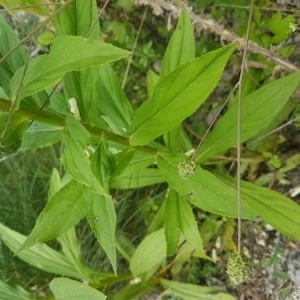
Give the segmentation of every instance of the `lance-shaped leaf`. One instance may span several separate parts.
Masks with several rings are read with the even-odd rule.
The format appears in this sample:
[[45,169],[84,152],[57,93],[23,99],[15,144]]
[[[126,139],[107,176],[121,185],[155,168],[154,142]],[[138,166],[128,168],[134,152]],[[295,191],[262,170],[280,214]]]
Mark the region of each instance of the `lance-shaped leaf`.
[[191,206],[185,197],[178,197],[178,204],[180,223],[180,227],[183,234],[188,243],[196,250],[200,252],[202,254],[204,254],[203,244],[194,215]]
[[0,233],[1,241],[13,252],[21,259],[26,262],[46,272],[57,274],[64,276],[69,276],[74,278],[83,279],[83,278],[89,280],[85,273],[81,273],[69,260],[66,256],[59,252],[54,250],[48,246],[44,244],[37,244],[29,248],[25,249],[21,252],[16,253],[20,247],[25,241],[27,237],[11,229],[0,223]]
[[91,168],[94,174],[98,180],[107,192],[109,191],[109,184],[110,176],[114,173],[116,166],[116,164],[115,159],[113,155],[110,151],[106,140],[103,138],[101,142],[99,144],[96,150],[91,157]]
[[[26,58],[26,52],[24,47],[20,45],[10,56],[6,58],[6,60],[0,63],[0,86],[2,87],[6,94],[9,94],[10,88],[9,89],[11,79],[16,70],[23,66]],[[18,37],[12,28],[6,22],[2,15],[0,15],[0,59],[8,52],[20,42]]]
[[191,284],[172,281],[161,279],[160,281],[161,285],[167,290],[163,293],[177,296],[184,300],[209,300],[207,299],[214,300],[233,300],[237,298],[228,294],[223,293],[220,289],[212,287],[208,287]]
[[300,224],[300,205],[296,203],[290,199],[279,193],[266,188],[261,187],[251,183],[243,182],[242,185],[242,193],[244,201],[258,214],[261,216],[266,223],[270,224],[279,231],[284,234],[300,240],[300,230],[299,232]]
[[98,76],[96,84],[99,89],[98,101],[98,105],[101,111],[106,117],[103,117],[108,124],[112,131],[120,135],[124,135],[131,122],[133,111],[132,107],[123,90],[116,75],[114,73],[112,69],[109,65],[105,64],[100,66],[99,69]]
[[[172,188],[180,194],[178,195],[186,196],[192,204],[206,211],[214,213],[219,215],[231,217],[237,217],[237,207],[236,203],[237,199],[237,193],[234,188],[226,184],[210,172],[203,169],[197,165],[194,171],[194,174],[187,178],[186,180],[181,177],[178,172],[178,167],[179,163],[186,161],[186,157],[182,155],[172,155],[164,153],[158,156],[158,165],[162,174],[166,179],[171,188]],[[255,219],[255,215],[252,209],[243,201],[243,206],[242,217],[246,219]]]
[[65,278],[55,278],[50,282],[49,286],[54,295],[57,300],[81,300],[85,299],[94,300],[105,300],[106,296],[97,290],[84,284],[80,282]]
[[164,221],[165,234],[167,246],[167,253],[168,255],[172,255],[176,252],[178,245],[181,233],[180,230],[180,224],[178,204],[178,193],[176,193],[172,188],[169,192],[165,202]]
[[[273,226],[275,229],[284,234],[300,240],[300,230],[299,232],[300,225],[300,205],[283,195],[277,192],[264,187],[262,187],[250,182],[246,182],[242,181],[241,187],[243,200],[255,211],[257,215],[260,215],[265,222]],[[229,184],[234,186],[234,179],[228,176],[219,177]]]
[[84,153],[84,151],[89,142],[90,136],[89,132],[84,128],[82,124],[78,121],[70,114],[66,117],[66,126],[64,134],[65,147],[64,151],[63,160],[64,166],[68,172],[72,175],[74,179],[83,184],[94,189],[98,193],[107,196],[109,196],[105,190],[92,171],[91,167],[91,163]]
[[[300,72],[297,72],[284,77],[268,84],[248,95],[243,100],[241,117],[241,142],[246,141],[264,131],[275,118],[281,113],[290,97],[298,85],[300,80]],[[195,159],[200,161],[204,161],[208,158],[211,157],[236,145],[237,125],[236,127],[237,117],[237,102],[235,102],[219,121],[218,121],[213,130],[204,141]]]
[[156,231],[145,237],[143,241],[139,245],[133,255],[130,262],[130,269],[132,273],[136,276],[143,273],[152,272],[156,270],[166,257],[167,253],[165,235],[163,229],[159,229],[161,230]]
[[33,124],[29,127],[25,133],[22,138],[22,141],[21,150],[23,150],[41,148],[48,147],[62,140],[63,138],[63,128],[61,127],[46,124],[38,122],[33,122]]
[[129,130],[130,143],[135,146],[147,144],[152,140],[168,131],[178,125],[187,117],[193,113],[205,100],[215,87],[230,56],[234,50],[235,46],[230,45],[208,53],[185,64],[176,69],[166,77],[160,80],[154,90],[152,97],[143,104],[135,111],[132,124]]
[[117,268],[116,263],[115,234],[116,226],[116,215],[114,205],[111,197],[105,197],[102,195],[97,194],[93,191],[87,188],[84,189],[85,205],[85,210],[87,219],[98,241],[104,250],[108,257],[111,263],[115,273]]
[[[98,109],[99,97],[99,90],[96,82],[98,75],[98,66],[83,71],[75,72],[71,72],[65,75],[63,80],[64,92],[67,99],[75,98],[79,109],[82,120],[91,125],[97,127],[104,129],[108,129],[107,125],[102,118],[102,112]],[[56,30],[57,36],[80,36],[88,38],[92,40],[99,40],[100,30],[98,19],[98,12],[96,0],[76,0],[69,5],[55,18],[54,23]]]
[[61,12],[56,16],[53,22],[58,36],[71,36],[69,35],[87,37],[95,40],[99,39],[100,33],[100,29],[99,22],[96,24],[93,23],[98,19],[98,15],[97,2],[94,0],[74,0]]
[[36,299],[35,296],[32,295],[20,286],[18,285],[14,285],[12,286],[1,280],[0,281],[0,294],[3,300],[32,300]]
[[164,215],[165,225],[165,232],[167,244],[168,254],[170,255],[174,253],[177,248],[181,231],[183,235],[188,242],[194,249],[204,253],[203,245],[202,241],[195,218],[193,214],[191,206],[185,198],[186,197],[179,196],[177,192],[171,189],[166,200],[165,217]]
[[[31,60],[28,65],[24,78],[23,77],[24,72],[23,67],[18,70],[14,76],[11,83],[11,99],[15,100],[18,89],[21,83],[18,97],[18,101],[29,95],[58,83],[67,72],[84,70],[89,67],[118,60],[127,56],[129,52],[124,50],[103,42],[102,41],[92,40],[77,36],[63,36],[56,39],[53,44],[50,53]],[[19,109],[17,105],[15,109]]]
[[179,66],[191,60],[195,57],[195,41],[193,32],[193,28],[189,14],[186,8],[183,8],[179,18],[177,24],[176,28],[170,40],[166,50],[163,57],[161,69],[160,74],[161,79],[166,76],[173,71]]
[[[183,8],[180,16],[178,20],[176,28],[170,40],[164,55],[161,68],[160,78],[164,78],[181,65],[195,58],[195,42],[192,23],[188,12],[186,8]],[[185,149],[185,137],[183,128],[180,124],[164,135],[164,141],[167,147],[174,153],[179,152],[180,148]]]
[[71,181],[60,189],[46,205],[38,218],[34,228],[18,252],[39,242],[42,242],[57,238],[77,223],[84,215],[84,202],[83,198],[82,185],[75,181]]

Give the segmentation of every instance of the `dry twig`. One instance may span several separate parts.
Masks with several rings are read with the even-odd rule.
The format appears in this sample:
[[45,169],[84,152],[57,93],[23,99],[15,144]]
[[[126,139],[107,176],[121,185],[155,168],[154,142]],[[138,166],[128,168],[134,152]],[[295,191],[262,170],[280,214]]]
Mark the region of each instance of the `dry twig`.
[[[245,47],[245,39],[226,29],[221,25],[207,15],[203,14],[199,15],[191,11],[190,14],[192,20],[195,28],[197,32],[208,31],[219,36],[220,36],[221,40],[229,43],[233,43],[237,44],[237,48],[242,51]],[[271,62],[275,64],[285,71],[290,72],[295,71],[299,71],[300,69],[299,67],[284,59],[279,56],[275,53],[271,51],[260,46],[253,41],[249,40],[248,47],[248,53],[252,53],[261,55],[267,58]],[[154,0],[133,0],[138,5],[149,5],[153,10],[153,14],[160,15],[164,13],[170,13],[176,18],[179,16],[181,8],[180,5],[175,4],[175,1]],[[177,1],[178,3],[181,1]]]

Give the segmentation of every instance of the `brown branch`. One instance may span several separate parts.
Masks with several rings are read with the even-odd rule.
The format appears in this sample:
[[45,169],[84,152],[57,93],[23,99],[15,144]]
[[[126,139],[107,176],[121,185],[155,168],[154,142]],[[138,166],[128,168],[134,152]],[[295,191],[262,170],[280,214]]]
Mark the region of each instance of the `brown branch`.
[[[245,39],[226,29],[221,25],[207,15],[203,14],[199,15],[191,11],[190,15],[194,25],[194,28],[199,32],[204,30],[220,36],[221,40],[225,41],[229,43],[233,43],[237,44],[237,48],[240,50],[244,49],[245,45]],[[280,68],[289,72],[296,71],[300,70],[299,66],[297,66],[286,60],[282,58],[275,53],[260,46],[256,43],[250,40],[249,39],[248,49],[248,53],[258,54],[267,58],[271,62],[275,64],[280,67]],[[165,12],[166,13],[171,13],[173,16],[178,18],[181,8],[179,5],[174,4],[175,1],[151,0],[133,0],[138,5],[148,5],[152,8],[155,15],[161,15]],[[181,1],[176,1],[177,3]]]

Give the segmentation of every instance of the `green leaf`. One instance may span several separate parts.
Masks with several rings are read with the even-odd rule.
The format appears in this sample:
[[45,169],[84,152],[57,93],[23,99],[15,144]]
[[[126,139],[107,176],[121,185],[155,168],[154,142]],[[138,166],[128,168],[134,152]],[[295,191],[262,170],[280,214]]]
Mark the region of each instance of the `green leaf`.
[[2,5],[6,11],[7,9],[9,13],[14,15],[21,11],[18,9],[14,9],[20,7],[24,7],[24,5],[26,5],[26,9],[25,10],[27,14],[31,14],[44,16],[48,16],[50,12],[49,8],[45,5],[45,0],[26,0],[26,2],[23,1],[25,0],[0,0],[1,7]]
[[116,169],[113,175],[116,176],[121,174],[127,167],[131,161],[135,153],[135,150],[131,148],[125,148],[120,152],[115,155],[116,167]]
[[[158,157],[158,165],[162,174],[166,179],[171,188],[178,192],[180,196],[185,196],[192,204],[206,211],[223,216],[233,217],[237,217],[237,194],[235,189],[223,182],[210,172],[203,169],[197,165],[194,174],[185,180],[181,178],[178,172],[178,164],[181,162],[188,161],[186,156],[162,153]],[[246,203],[243,203],[243,208],[242,217],[246,219],[255,219],[255,215],[252,210]]]
[[185,238],[192,247],[196,250],[203,254],[204,254],[203,244],[194,215],[191,206],[185,198],[186,197],[178,197],[178,213],[180,220],[180,227]]
[[11,83],[11,99],[15,99],[17,91],[21,81],[22,81],[22,85],[19,91],[19,95],[18,99],[22,99],[27,96],[51,86],[59,82],[63,76],[68,72],[85,70],[89,67],[118,60],[127,56],[129,52],[106,43],[75,36],[64,36],[62,37],[58,37],[53,43],[50,53],[33,59],[29,62],[25,76],[22,80],[23,68],[19,69],[14,76]]
[[169,192],[166,202],[165,217],[164,216],[165,224],[165,232],[167,244],[168,253],[169,255],[173,254],[177,249],[178,244],[181,230],[183,235],[188,242],[194,249],[199,251],[200,253],[204,254],[203,244],[193,212],[191,206],[185,198],[186,197],[179,196],[178,193],[171,189]]
[[124,92],[121,87],[119,80],[114,73],[112,69],[109,65],[106,64],[99,67],[99,72],[97,80],[97,87],[101,92],[99,93],[98,104],[101,111],[106,117],[103,117],[113,132],[117,134],[124,135],[132,120],[133,110],[131,105]]
[[178,203],[179,199],[178,193],[171,189],[169,192],[165,202],[166,202],[164,214],[164,222],[165,234],[167,246],[167,253],[168,255],[172,255],[176,252],[178,245],[181,233],[180,230],[180,221]]
[[195,43],[193,31],[193,28],[189,14],[185,6],[182,11],[178,20],[176,28],[170,40],[164,55],[161,68],[160,75],[161,78],[164,78],[181,65],[195,58]]
[[75,227],[73,227],[59,237],[57,239],[61,246],[63,254],[64,254],[76,269],[80,271],[81,274],[86,274],[86,277],[92,279],[94,274],[96,271],[95,270],[91,270],[84,262],[81,253],[81,244],[79,240],[78,240],[76,236]]
[[115,159],[113,155],[110,151],[108,147],[107,141],[104,139],[102,139],[97,148],[95,152],[92,154],[91,159],[91,168],[93,172],[97,179],[108,193],[109,189],[109,182],[110,176],[114,173],[116,166],[116,164]]
[[57,169],[54,168],[51,175],[49,187],[48,192],[48,200],[53,198],[54,195],[65,185],[70,182],[70,179],[68,175],[64,177],[64,180],[61,180],[61,178]]
[[272,18],[269,19],[268,24],[268,28],[274,35],[272,38],[272,44],[277,44],[281,42],[285,41],[292,32],[292,28],[291,30],[290,25],[295,23],[295,19],[293,15],[289,15],[285,17],[284,18],[280,12],[277,12],[272,15]]
[[84,284],[80,282],[65,278],[55,278],[50,282],[49,286],[51,290],[55,296],[57,300],[81,300],[85,299],[92,300],[102,300],[106,299],[106,296],[97,290]]
[[[265,130],[268,126],[282,111],[290,97],[298,85],[300,80],[300,72],[297,72],[284,77],[266,85],[250,94],[246,96],[243,100],[241,118],[242,116],[241,127],[241,141],[242,143],[259,134]],[[237,102],[235,102],[219,121],[218,121],[213,130],[204,141],[195,159],[201,162],[206,160],[211,157],[236,145],[237,128],[236,124],[237,120]]]
[[154,232],[144,238],[137,248],[132,257],[130,263],[130,269],[134,276],[136,276],[157,269],[166,257],[167,253],[166,238],[165,240],[164,228]]
[[165,178],[162,175],[160,171],[154,168],[146,168],[142,169],[130,169],[126,170],[121,174],[117,176],[112,178],[110,183],[112,188],[124,189],[128,189],[139,188],[165,182]]
[[38,122],[33,122],[23,136],[20,150],[34,149],[47,147],[53,145],[57,143],[63,139],[63,128]]
[[85,188],[84,192],[86,217],[98,241],[104,250],[109,259],[111,263],[115,273],[117,272],[116,257],[115,241],[116,221],[116,215],[114,205],[111,197],[105,197],[101,195],[94,193],[92,190]]
[[64,93],[67,99],[75,98],[78,109],[78,113],[83,121],[95,127],[98,127],[106,130],[110,130],[108,126],[103,119],[101,110],[99,108],[99,90],[95,87],[97,86],[96,82],[98,74],[98,67],[93,67],[86,70],[79,72],[73,72],[67,73],[64,77]]
[[32,300],[36,299],[36,298],[20,286],[18,285],[11,286],[6,283],[5,282],[0,280],[0,291],[1,299],[4,300]]
[[[10,83],[11,79],[16,71],[18,69],[23,66],[26,58],[26,52],[24,47],[21,46],[15,51],[0,64],[0,86],[2,87],[6,94],[10,94]],[[8,52],[17,45],[18,45],[20,41],[18,37],[14,31],[7,23],[4,18],[0,14],[0,41],[1,39],[0,48],[0,59]]]
[[208,53],[201,57],[193,60],[179,67],[167,76],[159,81],[154,90],[152,97],[143,104],[135,111],[133,121],[129,130],[129,135],[131,146],[143,145],[148,143],[155,138],[165,133],[179,124],[187,117],[193,113],[204,101],[212,91],[216,85],[229,58],[235,47],[231,45]]
[[185,300],[233,300],[237,298],[228,294],[223,293],[222,290],[216,288],[210,287],[206,287],[197,285],[178,282],[161,279],[160,282],[163,287],[167,290],[163,294],[175,295]]
[[159,75],[158,75],[153,71],[150,68],[147,72],[147,89],[148,97],[150,98],[152,95],[155,87],[159,80]]
[[64,134],[65,148],[63,157],[63,161],[65,169],[72,175],[75,180],[85,185],[94,189],[98,193],[107,196],[109,196],[103,187],[92,172],[90,160],[85,156],[84,151],[89,142],[90,136],[89,132],[85,129],[81,123],[76,120],[73,116],[69,114],[66,119],[66,126]]
[[[195,58],[195,41],[193,32],[193,28],[189,14],[186,8],[183,8],[180,16],[175,30],[171,38],[164,55],[161,68],[160,78],[164,78],[181,65]],[[185,134],[181,124],[168,132],[164,136],[164,140],[165,144],[171,151],[175,153],[180,151],[184,143],[185,138]]]
[[254,184],[249,182],[242,182],[242,196],[245,202],[259,215],[260,215],[267,224],[270,224],[280,232],[288,236],[290,236],[300,241],[300,230],[299,232],[300,224],[300,205],[288,198],[281,194],[277,192]]
[[34,228],[20,249],[19,252],[37,243],[57,238],[77,223],[84,215],[84,204],[82,192],[82,185],[77,183],[76,181],[71,181],[60,189],[46,205],[38,218]]
[[[19,257],[19,258],[28,263],[43,271],[70,277],[81,279],[86,278],[84,279],[90,280],[85,274],[80,273],[73,265],[68,259],[68,258],[44,244],[38,244],[19,252],[15,255]],[[17,232],[12,230],[4,225],[0,223],[0,237],[3,242],[11,251],[15,253],[21,246],[25,241],[27,237]]]
[[[260,215],[265,222],[271,225],[280,232],[284,234],[300,240],[300,234],[299,230],[300,222],[299,218],[300,212],[300,205],[290,199],[279,193],[270,189],[256,185],[254,183],[242,181],[241,187],[242,197],[245,203],[250,206],[257,215]],[[234,186],[234,178],[224,175],[219,177],[225,182],[233,186]]]
[[148,293],[154,292],[153,291],[153,287],[152,287],[148,284],[144,281],[134,284],[128,284],[126,285],[121,289],[116,292],[113,297],[113,300],[128,300],[126,299],[134,300],[143,299],[142,296]]
[[[105,129],[109,129],[108,128],[101,116],[102,112],[98,109],[99,95],[96,88],[96,82],[98,75],[98,67],[93,67],[80,72],[73,72],[69,73],[64,76],[64,93],[68,99],[72,98],[76,99],[79,111],[82,119],[91,125]],[[100,30],[98,19],[98,13],[96,1],[92,0],[77,0],[74,1],[56,17],[55,22],[56,31],[59,36],[64,36],[69,35],[87,37],[93,40],[99,40]],[[98,24],[94,24],[96,20]]]
[[98,13],[97,4],[95,0],[75,0],[64,9],[54,20],[55,29],[58,36],[64,36],[69,35],[87,37],[95,40],[99,39],[100,34],[100,30],[99,21],[92,29],[91,27],[98,18]]
[[11,115],[10,117],[10,113],[2,112],[0,115],[0,131],[1,135],[4,131],[5,132],[4,136],[2,140],[0,140],[0,156],[6,155],[5,154],[5,148],[9,149],[9,147],[14,145],[18,145],[19,146],[15,149],[17,150],[21,144],[21,140],[24,133],[28,126],[28,119],[21,117],[23,116],[15,115]]
[[170,151],[174,153],[183,152],[182,150],[186,151],[192,148],[192,146],[191,142],[189,138],[184,130],[181,125],[180,125],[167,132],[164,136],[164,142],[166,146]]

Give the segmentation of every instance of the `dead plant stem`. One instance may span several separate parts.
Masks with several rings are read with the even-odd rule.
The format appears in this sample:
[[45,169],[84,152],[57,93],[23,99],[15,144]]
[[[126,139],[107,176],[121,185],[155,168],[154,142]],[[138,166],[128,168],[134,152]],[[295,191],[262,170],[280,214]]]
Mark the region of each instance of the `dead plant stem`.
[[242,210],[241,203],[241,138],[242,104],[242,97],[243,81],[246,64],[247,56],[248,45],[250,32],[250,28],[255,0],[252,0],[251,2],[248,20],[247,29],[245,40],[245,45],[243,53],[242,65],[238,85],[239,85],[238,94],[238,101],[237,124],[237,204],[238,226],[238,254],[242,253],[241,252],[241,214]]

